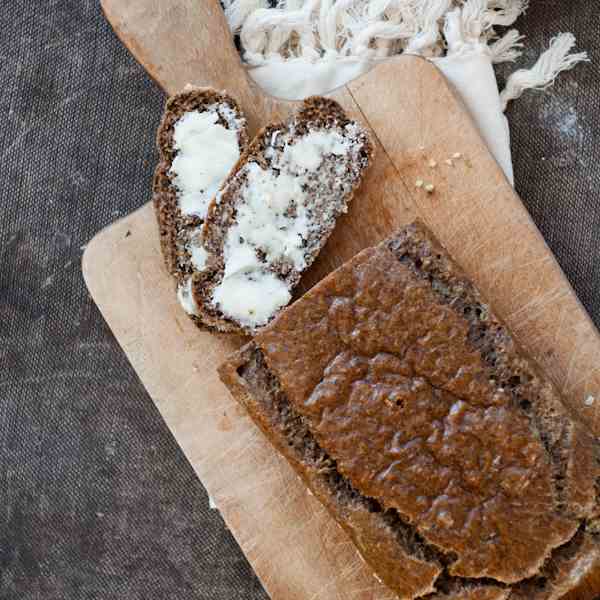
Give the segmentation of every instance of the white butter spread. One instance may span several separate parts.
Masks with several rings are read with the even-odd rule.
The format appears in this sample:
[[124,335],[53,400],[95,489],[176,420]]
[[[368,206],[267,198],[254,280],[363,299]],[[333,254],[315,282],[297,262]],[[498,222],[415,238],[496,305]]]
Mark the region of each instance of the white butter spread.
[[283,156],[282,160],[288,164],[292,170],[303,171],[312,171],[317,170],[325,154],[333,154],[339,156],[345,155],[348,151],[348,138],[344,138],[338,132],[324,131],[313,131],[298,140],[295,144],[287,146]]
[[258,269],[250,272],[239,272],[223,279],[222,283],[214,290],[213,299],[223,313],[239,322],[244,326],[251,328],[266,324],[276,311],[288,304],[291,298],[291,294],[285,282],[269,271]]
[[228,121],[235,116],[232,110],[225,105],[214,105],[204,112],[194,111],[185,113],[174,125],[174,147],[177,151],[170,170],[174,183],[178,190],[178,201],[181,212],[185,215],[205,218],[209,204],[240,155],[237,131],[236,127],[226,128],[218,122],[220,111]]
[[190,242],[187,248],[190,254],[191,262],[195,270],[200,271],[204,270],[208,256],[207,251],[201,246],[195,243]]
[[[307,235],[309,227],[301,178],[282,171],[278,176],[271,170],[265,170],[255,163],[249,163],[246,168],[247,182],[243,197],[237,208],[236,224],[231,226],[227,235],[225,249],[226,272],[238,272],[241,268],[248,269],[253,267],[260,268],[265,265],[257,257],[256,250],[260,249],[265,255],[268,262],[284,259],[291,261],[296,269],[301,270],[306,266],[303,245],[303,240]],[[289,215],[290,210],[294,210],[294,216]]]
[[[223,250],[225,265],[222,282],[214,289],[212,302],[224,315],[251,329],[266,324],[291,298],[290,285],[273,271],[284,264],[299,273],[306,268],[310,249],[307,244],[327,221],[335,219],[338,202],[350,191],[352,184],[347,172],[360,147],[355,140],[360,131],[354,124],[346,128],[346,135],[336,129],[311,131],[299,138],[291,132],[279,131],[272,134],[269,146],[263,154],[272,162],[267,169],[255,162],[247,163],[236,176],[245,178],[236,207],[235,222],[228,228]],[[325,157],[330,157],[327,168],[322,168]]]
[[177,291],[177,297],[185,312],[191,315],[198,315],[198,308],[192,292],[192,279],[190,276],[183,284],[179,284]]

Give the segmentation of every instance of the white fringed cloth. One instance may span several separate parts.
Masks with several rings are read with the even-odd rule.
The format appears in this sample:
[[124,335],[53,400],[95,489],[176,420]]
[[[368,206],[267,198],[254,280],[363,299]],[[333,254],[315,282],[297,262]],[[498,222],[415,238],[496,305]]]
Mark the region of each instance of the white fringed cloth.
[[268,0],[224,0],[228,21],[233,32],[240,35],[244,60],[253,79],[266,91],[277,98],[300,99],[313,94],[324,94],[363,74],[381,61],[402,53],[421,55],[435,63],[462,98],[477,124],[486,143],[511,182],[513,174],[508,123],[504,115],[507,104],[528,89],[543,89],[552,84],[559,73],[589,59],[586,52],[571,53],[576,41],[571,33],[559,33],[532,67],[515,71],[509,78],[503,91],[499,91],[493,67],[495,63],[516,61],[521,55],[523,40],[517,29],[509,29],[527,9],[528,0],[279,0],[276,7],[268,7]]

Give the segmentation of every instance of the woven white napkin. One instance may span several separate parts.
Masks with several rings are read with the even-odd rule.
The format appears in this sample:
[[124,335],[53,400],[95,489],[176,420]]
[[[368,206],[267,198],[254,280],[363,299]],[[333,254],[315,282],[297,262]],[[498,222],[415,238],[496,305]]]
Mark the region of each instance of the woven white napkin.
[[509,29],[501,38],[497,32],[498,27],[510,27],[526,9],[528,0],[279,0],[275,8],[267,8],[267,0],[224,0],[231,31],[240,34],[244,58],[252,78],[267,92],[275,97],[294,100],[315,94],[324,94],[363,74],[381,61],[405,52],[428,58],[441,70],[465,103],[490,150],[512,184],[513,175],[508,122],[503,114],[507,104],[528,89],[542,89],[551,84],[559,73],[588,58],[585,52],[570,54],[576,40],[571,33],[559,34],[531,68],[518,70],[510,76],[503,92],[499,92],[493,68],[494,63],[514,61],[521,55],[522,37],[515,29]]

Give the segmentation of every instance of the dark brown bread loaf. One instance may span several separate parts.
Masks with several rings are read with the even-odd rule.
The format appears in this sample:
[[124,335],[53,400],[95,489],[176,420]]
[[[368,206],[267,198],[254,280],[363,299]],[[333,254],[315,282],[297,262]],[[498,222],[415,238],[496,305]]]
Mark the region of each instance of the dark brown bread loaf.
[[303,271],[310,266],[333,231],[337,218],[344,213],[372,158],[373,146],[366,132],[347,117],[336,101],[314,96],[304,101],[299,111],[286,122],[272,124],[264,128],[251,143],[211,205],[203,232],[203,242],[214,268],[205,272],[195,290],[202,321],[222,331],[245,331],[250,333],[267,322],[290,301],[292,291],[299,281]]
[[[153,199],[160,235],[161,248],[167,269],[177,280],[179,300],[197,324],[201,323],[196,314],[191,289],[199,271],[203,270],[206,257],[201,240],[201,229],[211,199],[247,145],[248,139],[246,121],[237,103],[231,96],[213,89],[188,87],[184,91],[169,98],[157,133],[157,143],[160,159],[155,172],[153,188]],[[183,131],[180,126],[190,116],[197,121],[188,124],[187,136],[177,137],[176,132]],[[177,141],[185,144],[188,151],[185,157]]]
[[403,595],[417,591],[420,595],[434,591],[432,583],[442,571],[442,566],[433,553],[420,543],[415,531],[400,520],[391,512],[385,512],[377,502],[360,494],[335,468],[335,463],[319,445],[301,417],[290,406],[277,380],[266,366],[261,352],[251,343],[245,347],[220,369],[220,375],[236,398],[242,402],[255,422],[268,437],[277,450],[282,453],[304,480],[312,492],[325,506],[350,536],[366,561],[373,565],[379,565],[377,572],[387,572],[386,583]]
[[375,248],[365,250],[313,288],[256,335],[255,339],[220,369],[222,380],[348,533],[374,571],[401,598],[489,600],[503,598],[541,600],[557,599],[600,563],[599,521],[600,459],[598,443],[565,407],[557,391],[521,349],[475,288],[425,227],[417,222]]

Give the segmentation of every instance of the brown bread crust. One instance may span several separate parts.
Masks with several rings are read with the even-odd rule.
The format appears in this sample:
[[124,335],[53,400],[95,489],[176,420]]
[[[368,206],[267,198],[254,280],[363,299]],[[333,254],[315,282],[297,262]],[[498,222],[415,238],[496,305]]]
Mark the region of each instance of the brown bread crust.
[[[320,449],[335,463],[336,474],[366,501],[375,501],[384,511],[394,511],[404,526],[411,529],[426,555],[445,568],[436,583],[439,598],[503,598],[509,589],[515,598],[552,599],[556,590],[570,590],[598,543],[593,524],[598,513],[599,445],[565,407],[554,387],[542,377],[536,364],[525,356],[504,325],[493,314],[476,289],[423,225],[416,223],[377,247],[363,252],[324,280],[255,336],[256,351],[264,355],[264,368],[276,383],[291,412],[302,421]],[[395,588],[377,561],[369,561],[382,579],[403,597],[418,597],[423,592]],[[223,367],[224,381],[231,385],[232,372]],[[241,379],[244,368],[233,369]]]
[[556,551],[546,563],[538,576],[522,584],[514,589],[509,596],[509,600],[558,600],[574,589],[592,572],[600,568],[600,542],[599,537],[581,529],[570,543]]

